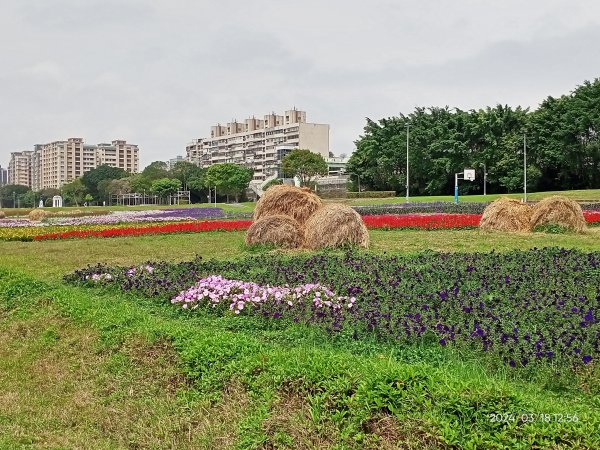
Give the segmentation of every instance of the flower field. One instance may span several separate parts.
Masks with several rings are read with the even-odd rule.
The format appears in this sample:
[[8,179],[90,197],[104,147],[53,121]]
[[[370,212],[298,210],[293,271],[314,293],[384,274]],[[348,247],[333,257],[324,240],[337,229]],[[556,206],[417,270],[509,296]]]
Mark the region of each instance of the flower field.
[[223,314],[231,313],[261,316],[268,320],[286,319],[290,321],[317,324],[332,333],[342,333],[356,339],[372,336],[385,341],[399,341],[408,345],[429,342],[473,350],[501,361],[511,368],[539,364],[553,364],[559,367],[587,365],[600,359],[600,252],[586,253],[573,250],[539,249],[525,252],[518,251],[507,254],[439,254],[431,252],[415,257],[364,255],[356,253],[249,257],[240,261],[228,262],[198,260],[179,264],[147,263],[153,270],[135,270],[131,268],[97,266],[78,271],[66,277],[70,283],[100,285],[135,292],[167,302],[184,309],[200,309]]
[[[130,223],[126,221],[113,224],[103,222],[108,216],[93,217],[94,222],[78,223],[79,220],[88,218],[65,219],[59,224],[38,223],[20,219],[9,219],[0,221],[0,240],[45,240],[96,237],[111,237],[134,236],[152,234],[185,233],[211,231],[235,231],[248,229],[252,220],[219,219],[207,220],[189,220],[167,221],[162,219],[174,216],[169,214],[156,221],[151,221],[152,214],[138,217],[146,217],[146,221]],[[434,214],[392,214],[366,215],[362,216],[368,229],[462,229],[477,228],[482,215],[476,214],[460,214],[436,213]],[[600,224],[600,211],[584,211],[584,215],[588,224],[592,226]],[[15,223],[15,227],[8,225]]]

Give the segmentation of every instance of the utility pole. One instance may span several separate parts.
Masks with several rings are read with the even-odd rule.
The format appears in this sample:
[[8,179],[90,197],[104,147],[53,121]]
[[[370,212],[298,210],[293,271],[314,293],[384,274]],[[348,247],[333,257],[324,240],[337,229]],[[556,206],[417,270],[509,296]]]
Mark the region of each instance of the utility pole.
[[406,126],[406,201],[408,204],[409,200],[409,130],[410,124],[408,123],[404,126]]
[[487,189],[486,191],[487,185],[487,172],[486,163],[484,163],[483,165],[484,171],[484,175],[483,194],[485,197],[487,194]]
[[524,148],[524,201],[526,204],[527,200],[527,150],[526,133],[524,133],[524,138],[523,142]]

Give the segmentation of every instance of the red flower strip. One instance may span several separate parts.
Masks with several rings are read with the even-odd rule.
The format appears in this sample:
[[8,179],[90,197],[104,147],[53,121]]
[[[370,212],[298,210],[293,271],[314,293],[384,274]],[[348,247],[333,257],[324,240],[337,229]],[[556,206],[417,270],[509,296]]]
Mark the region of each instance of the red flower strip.
[[452,229],[470,227],[478,227],[481,215],[477,214],[441,214],[416,214],[394,215],[386,215],[364,216],[363,219],[367,227],[371,229],[384,228],[401,228],[444,229]]
[[[246,230],[252,225],[252,220],[234,220],[222,221],[211,220],[207,221],[182,222],[150,226],[113,228],[101,230],[83,230],[44,234],[32,237],[36,240],[61,239],[93,237],[112,237],[187,232],[220,231],[229,231]],[[368,229],[387,229],[406,228],[429,229],[454,229],[478,227],[482,215],[476,214],[441,214],[373,215],[362,216]],[[584,211],[584,215],[588,223],[600,223],[600,211]]]
[[131,236],[150,234],[156,234],[186,232],[218,231],[227,231],[244,230],[248,228],[253,221],[247,220],[238,220],[236,221],[206,221],[184,222],[171,224],[140,227],[113,228],[98,231],[92,230],[86,230],[72,231],[61,233],[52,233],[35,236],[33,239],[38,240],[76,238],[95,237],[108,237]]

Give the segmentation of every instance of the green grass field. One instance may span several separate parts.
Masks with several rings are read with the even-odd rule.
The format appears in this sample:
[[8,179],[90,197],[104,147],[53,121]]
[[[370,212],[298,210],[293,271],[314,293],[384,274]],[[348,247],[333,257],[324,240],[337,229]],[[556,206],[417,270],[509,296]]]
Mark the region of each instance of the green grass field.
[[[470,425],[471,416],[464,416],[465,423],[441,422],[439,409],[397,417],[384,407],[366,411],[361,403],[348,403],[349,386],[374,386],[369,402],[377,402],[388,382],[402,376],[432,376],[436,394],[446,399],[445,408],[483,408],[487,401],[503,405],[518,401],[535,411],[547,413],[576,413],[583,419],[577,424],[549,424],[538,433],[559,433],[553,448],[594,448],[599,443],[600,403],[597,369],[560,376],[551,371],[517,372],[482,361],[473,353],[428,345],[405,348],[375,342],[337,340],[320,331],[303,326],[265,328],[262,323],[200,315],[183,320],[169,305],[158,304],[135,295],[111,293],[65,285],[61,276],[77,268],[99,262],[126,265],[152,260],[184,261],[198,254],[206,258],[232,259],[259,252],[246,249],[241,232],[212,232],[192,234],[35,242],[0,242],[0,407],[0,449],[36,448],[191,448],[387,449],[488,448],[478,433],[492,433],[486,427]],[[371,231],[372,252],[414,254],[426,250],[458,252],[522,249],[547,246],[599,250],[599,228],[584,234],[491,234],[473,230],[451,231]],[[517,442],[506,436],[505,448],[532,448],[535,434]],[[462,446],[468,437],[471,447]]]
[[[538,201],[545,197],[553,195],[563,195],[580,202],[600,202],[600,189],[592,189],[588,190],[555,191],[532,193],[528,194],[528,201]],[[92,207],[87,208],[94,211],[146,210],[171,208],[206,207],[215,207],[215,204],[200,203],[196,204],[175,206],[161,205]],[[387,198],[347,199],[327,199],[326,202],[342,202],[351,205],[369,205],[405,203],[405,197],[389,197]],[[490,202],[500,197],[505,196],[517,199],[523,198],[523,193],[511,194],[467,195],[459,197],[459,202]],[[253,211],[255,202],[243,202],[241,203],[217,203],[216,206],[227,212],[236,212],[245,213]],[[413,196],[409,197],[410,202],[453,202],[453,196]],[[5,208],[4,211],[10,216],[18,215],[22,216],[27,215],[31,208]],[[45,208],[52,212],[75,210],[85,211],[87,209],[82,207],[49,208]]]

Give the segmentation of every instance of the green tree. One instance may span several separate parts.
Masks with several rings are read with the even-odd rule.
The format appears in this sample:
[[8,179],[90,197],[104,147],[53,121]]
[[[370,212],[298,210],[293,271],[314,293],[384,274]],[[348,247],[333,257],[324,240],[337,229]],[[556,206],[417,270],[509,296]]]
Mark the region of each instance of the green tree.
[[137,193],[142,193],[146,191],[148,192],[151,190],[151,186],[152,182],[141,174],[135,174],[127,178],[132,192]]
[[155,161],[145,167],[141,173],[142,177],[152,182],[156,180],[161,179],[168,178],[170,175],[167,169],[167,164],[162,161]]
[[122,179],[112,180],[108,183],[107,190],[110,194],[127,194],[131,192],[131,188],[130,183],[128,178],[124,178]]
[[328,167],[326,162],[322,156],[307,149],[294,149],[282,159],[282,171],[287,175],[299,178],[302,186],[307,186],[319,175],[327,175],[328,171]]
[[227,163],[210,165],[206,170],[204,176],[204,185],[207,187],[216,187],[219,194],[224,195],[233,195],[237,203],[240,195],[247,187],[253,176],[253,170],[237,164]]
[[64,196],[66,201],[70,203],[74,203],[77,207],[83,202],[83,198],[86,193],[86,189],[80,177],[76,179],[69,183],[64,184],[62,187],[62,192]]
[[17,206],[17,199],[21,196],[27,193],[30,189],[29,187],[21,185],[6,185],[1,187],[0,188],[0,207],[7,207],[7,205],[13,206]]
[[182,185],[185,190],[189,189],[188,183],[191,178],[201,178],[202,176],[203,169],[192,163],[185,161],[178,161],[173,167],[170,171],[169,177],[179,179],[182,183]]
[[89,171],[84,174],[81,179],[86,188],[87,192],[91,194],[96,199],[99,195],[98,187],[100,182],[107,180],[111,180],[125,178],[129,176],[129,173],[122,169],[106,165],[102,165]]
[[180,190],[182,186],[181,182],[177,179],[171,178],[162,178],[153,182],[151,187],[151,191],[157,194],[160,198],[165,198],[175,193]]

